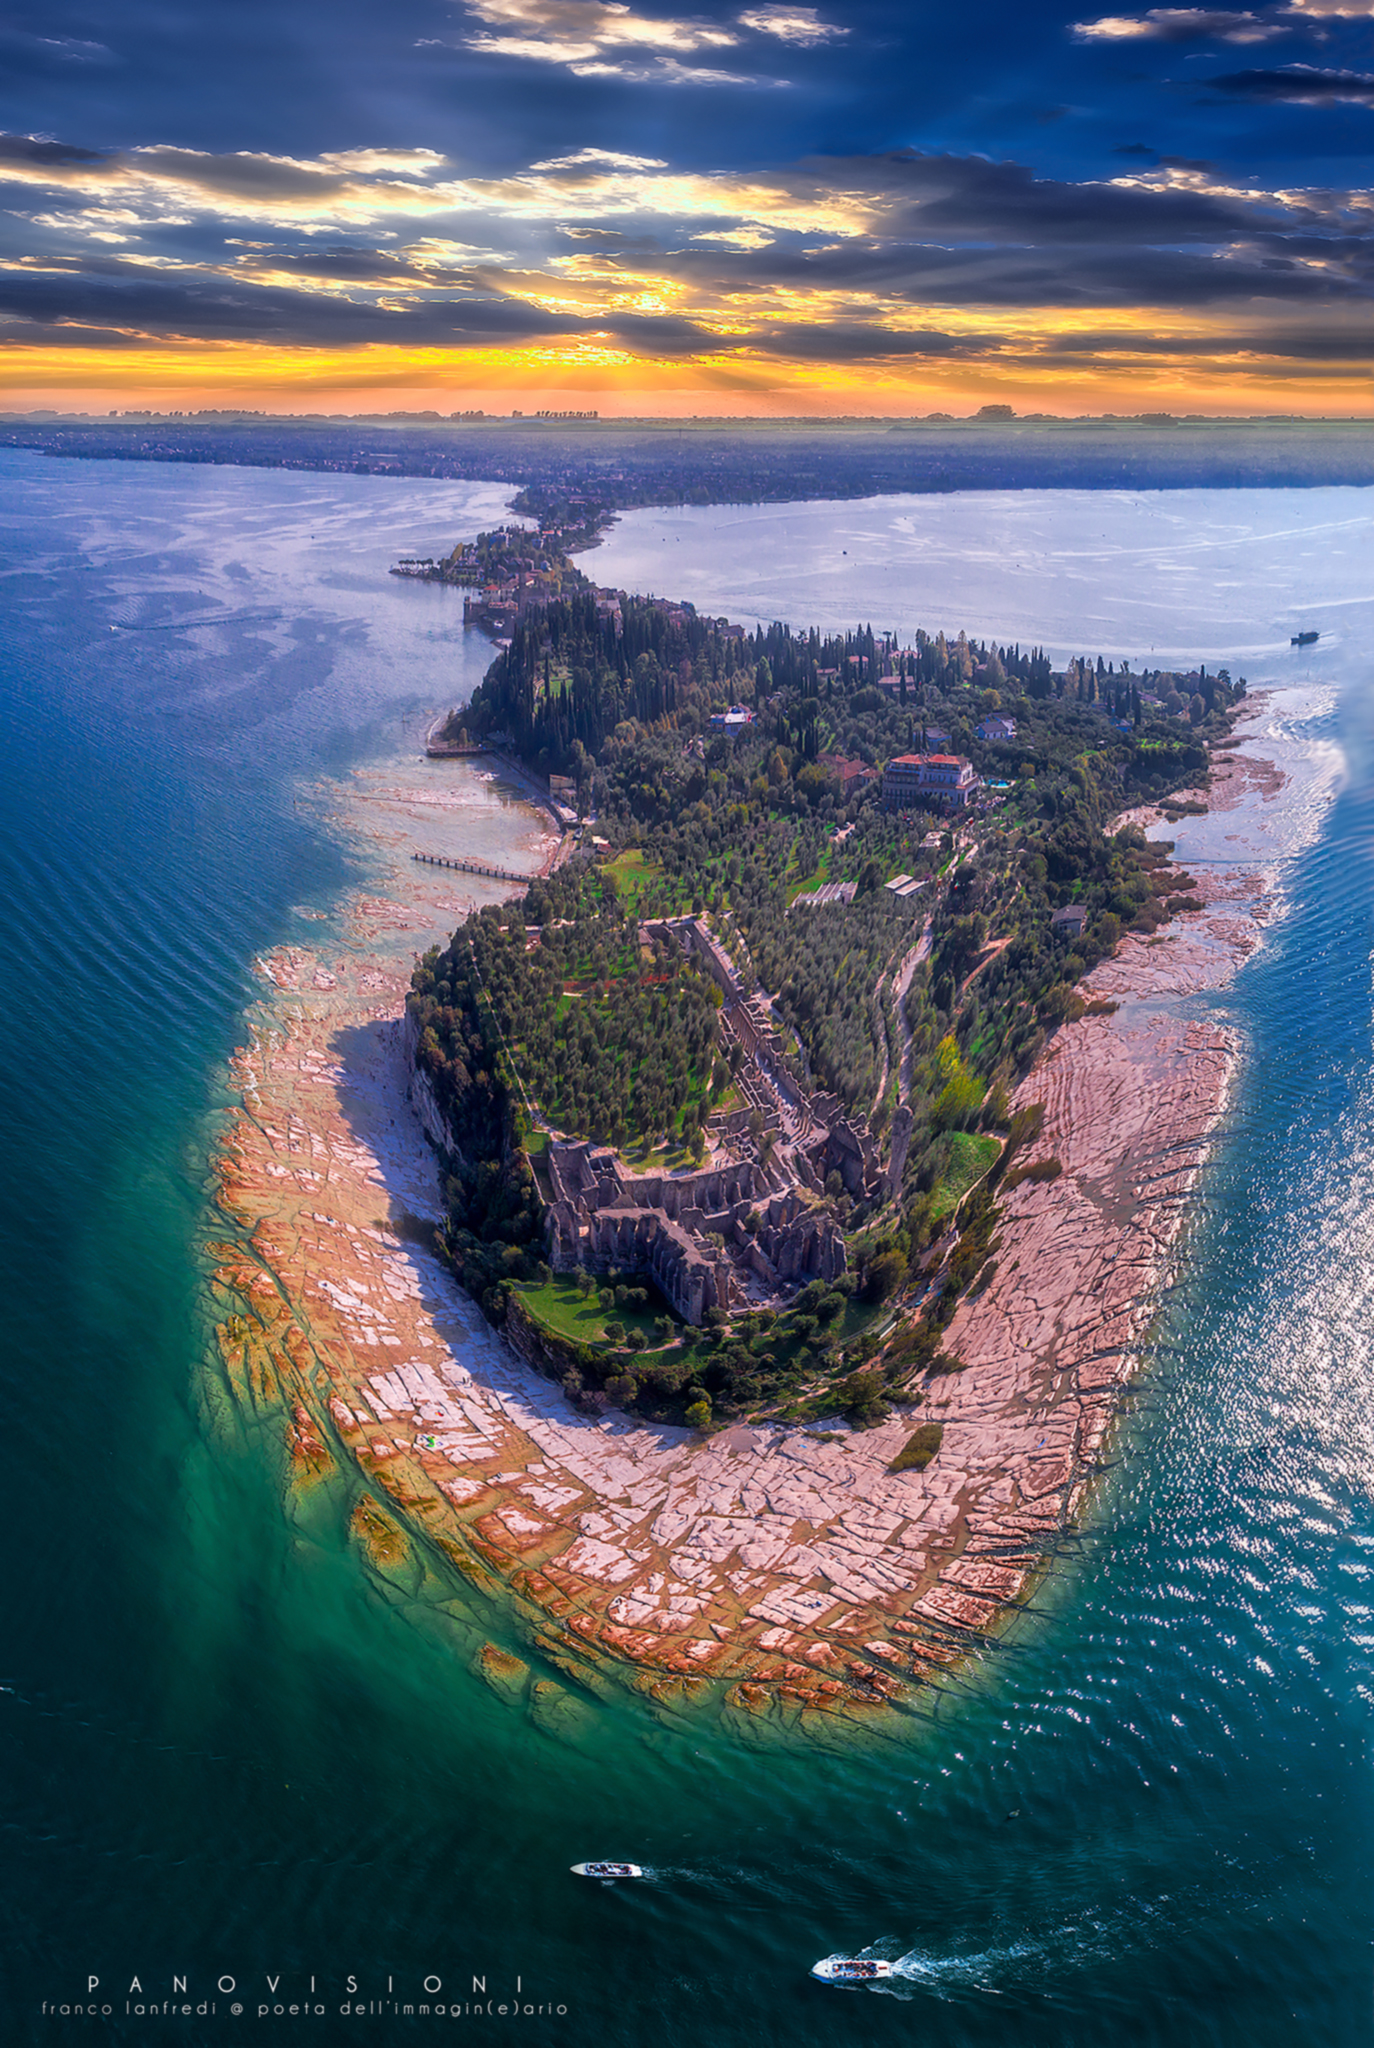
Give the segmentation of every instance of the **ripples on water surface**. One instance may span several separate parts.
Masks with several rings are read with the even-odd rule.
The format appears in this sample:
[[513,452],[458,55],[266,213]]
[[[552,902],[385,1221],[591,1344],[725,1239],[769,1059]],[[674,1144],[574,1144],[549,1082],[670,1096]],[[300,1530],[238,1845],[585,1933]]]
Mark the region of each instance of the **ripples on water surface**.
[[[739,615],[737,563],[768,561],[768,615],[940,624],[1114,656],[1153,645],[1160,609],[1138,566],[1149,544],[1167,577],[1173,645],[1300,691],[1266,713],[1296,780],[1271,857],[1287,908],[1222,1004],[1249,1049],[1179,1282],[1095,1509],[1004,1648],[938,1698],[906,1739],[826,1754],[732,1745],[626,1705],[606,1710],[580,1746],[537,1735],[468,1676],[467,1656],[496,1619],[414,1585],[385,1596],[354,1567],[337,1501],[283,1508],[278,1448],[215,1400],[199,1292],[208,1112],[264,945],[310,940],[372,858],[311,792],[415,747],[428,712],[467,689],[485,664],[453,593],[399,588],[383,572],[396,552],[432,552],[497,515],[497,488],[49,462],[6,455],[4,798],[0,842],[9,998],[0,1091],[7,1316],[4,1495],[11,1550],[0,1639],[5,2040],[51,2040],[36,2003],[139,1979],[149,1997],[232,1972],[254,2001],[269,1971],[295,1996],[312,1971],[335,2013],[349,1971],[372,1997],[425,1974],[569,2005],[550,2035],[570,2042],[1060,2044],[1366,2042],[1372,2025],[1370,1719],[1374,1674],[1374,1426],[1369,1301],[1374,1234],[1370,955],[1371,691],[1354,609],[1372,586],[1364,493],[1024,497],[995,509],[996,539],[966,578],[964,540],[993,513],[960,498],[897,508],[805,508],[809,541],[768,513],[642,523],[591,564],[619,581],[616,550],[681,531],[660,587]],[[897,1966],[886,1986],[842,1993],[806,1977],[818,1956],[867,1949]],[[871,535],[842,585],[809,580],[827,518]],[[638,1885],[579,1884],[566,1865],[594,1854],[635,1856],[652,1874]],[[411,2038],[406,2023],[332,2019],[316,2037]],[[907,618],[883,605],[905,575],[924,531],[920,588]],[[1215,818],[1178,828],[1184,856],[1211,857]],[[1288,650],[1298,609],[1324,632],[1317,658]],[[1037,534],[1035,577],[1005,542]],[[1084,565],[1084,521],[1108,540]],[[146,2040],[133,2019],[104,2037]]]

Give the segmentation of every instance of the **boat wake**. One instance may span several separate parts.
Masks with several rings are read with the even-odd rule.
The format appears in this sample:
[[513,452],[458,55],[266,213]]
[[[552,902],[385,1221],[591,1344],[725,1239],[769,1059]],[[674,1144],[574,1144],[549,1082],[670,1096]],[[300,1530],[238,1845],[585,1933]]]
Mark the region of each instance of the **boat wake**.
[[837,1952],[823,1961],[837,1962],[843,1955],[887,1964],[883,1977],[868,1981],[840,1982],[840,1988],[870,1991],[909,2000],[921,1993],[944,1999],[972,1993],[995,1997],[1042,1991],[1048,1982],[1061,1982],[1065,1975],[1119,1957],[1122,1937],[1105,1924],[1089,1921],[1064,1926],[1047,1937],[1012,1939],[998,1946],[940,1951],[927,1947],[903,1948],[901,1937],[880,1937],[863,1947]]
[[149,621],[119,620],[112,623],[110,630],[116,632],[174,632],[195,627],[253,623],[268,623],[279,621],[284,615],[280,608],[254,609],[181,616],[175,618]]

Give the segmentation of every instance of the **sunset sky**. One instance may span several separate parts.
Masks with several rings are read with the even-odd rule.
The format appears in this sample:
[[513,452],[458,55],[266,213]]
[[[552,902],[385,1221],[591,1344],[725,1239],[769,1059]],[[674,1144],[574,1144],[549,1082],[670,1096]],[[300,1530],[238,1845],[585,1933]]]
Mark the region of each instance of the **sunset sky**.
[[1374,0],[1093,13],[1019,1],[710,4],[680,12],[647,0],[200,0],[21,0],[3,26],[3,404],[11,409],[248,406],[290,411],[590,407],[609,413],[958,413],[1000,401],[1024,410],[1373,413]]

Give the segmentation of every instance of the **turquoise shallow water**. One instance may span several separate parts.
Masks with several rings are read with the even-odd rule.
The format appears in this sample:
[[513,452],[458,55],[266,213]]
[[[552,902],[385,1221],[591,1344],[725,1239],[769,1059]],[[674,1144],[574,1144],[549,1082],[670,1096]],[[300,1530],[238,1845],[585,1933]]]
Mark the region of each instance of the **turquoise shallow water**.
[[[460,1617],[361,1577],[332,1499],[286,1507],[276,1443],[225,1409],[207,1359],[201,1285],[208,1136],[261,947],[310,937],[367,871],[311,790],[414,745],[428,711],[463,694],[486,663],[451,594],[388,584],[386,561],[491,521],[497,489],[4,457],[0,877],[9,983],[0,1089],[0,1240],[7,1262],[2,1479],[10,1563],[0,1591],[0,2038],[221,2039],[227,2027],[392,2041],[434,2027],[513,2025],[571,2043],[818,2044],[1364,2043],[1373,2019],[1374,1427],[1370,860],[1374,829],[1374,698],[1355,632],[1301,662],[1287,650],[1275,562],[1311,548],[1307,594],[1348,619],[1367,558],[1363,496],[1347,493],[1345,554],[1323,535],[1323,493],[1225,507],[1253,536],[1205,586],[1210,634],[1245,650],[1251,679],[1322,685],[1292,696],[1283,746],[1299,777],[1272,855],[1287,912],[1221,1003],[1250,1050],[1176,1289],[1093,1513],[1010,1640],[897,1740],[826,1752],[741,1747],[627,1704],[601,1711],[575,1742],[539,1734],[469,1676]],[[565,2005],[554,2016],[340,2015],[351,1975],[362,1999],[471,2004],[474,1975],[502,2002]],[[893,1995],[824,1991],[805,1976],[817,1956],[866,1944],[901,1964]],[[1081,571],[1053,580],[1057,502],[1038,501],[1046,557],[1034,603],[1070,619]],[[566,1865],[599,1853],[633,1855],[654,1873],[638,1886],[579,1885]],[[1186,589],[1202,505],[1180,493],[1159,504]],[[132,1977],[150,2002],[184,1977],[203,2020],[124,2014]],[[1032,637],[1032,614],[987,565],[1005,637]],[[48,2019],[41,2004],[84,1998],[92,1974],[109,2019]],[[257,2016],[258,2004],[307,2000],[312,1975],[324,2017]],[[1126,644],[1135,600],[1126,572],[1105,592]],[[720,566],[708,528],[690,566],[704,588]],[[878,611],[856,578],[854,616]],[[956,590],[931,613],[956,625]]]

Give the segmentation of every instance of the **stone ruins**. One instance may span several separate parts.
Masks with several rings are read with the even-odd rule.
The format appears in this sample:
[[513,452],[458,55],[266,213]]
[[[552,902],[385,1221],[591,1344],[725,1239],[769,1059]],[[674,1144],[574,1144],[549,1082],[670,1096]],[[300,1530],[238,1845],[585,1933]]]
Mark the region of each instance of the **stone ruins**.
[[738,972],[718,938],[699,917],[657,920],[641,929],[645,940],[679,947],[722,991],[721,1036],[744,1107],[710,1119],[715,1163],[694,1172],[634,1176],[609,1148],[553,1139],[544,1155],[549,1186],[545,1221],[549,1261],[555,1271],[648,1271],[682,1319],[698,1326],[710,1308],[726,1312],[784,1304],[811,1278],[833,1281],[847,1269],[843,1234],[819,1201],[832,1172],[855,1199],[873,1193],[881,1172],[868,1129],[849,1117],[839,1097],[810,1092],[799,1077],[766,994],[745,995]]
[[764,1170],[751,1160],[680,1175],[629,1175],[613,1151],[584,1142],[553,1141],[544,1156],[553,1197],[545,1211],[549,1261],[555,1271],[616,1269],[649,1272],[680,1317],[698,1326],[709,1308],[732,1310],[779,1304],[811,1277],[832,1281],[847,1269],[843,1234],[806,1193],[770,1188]]

